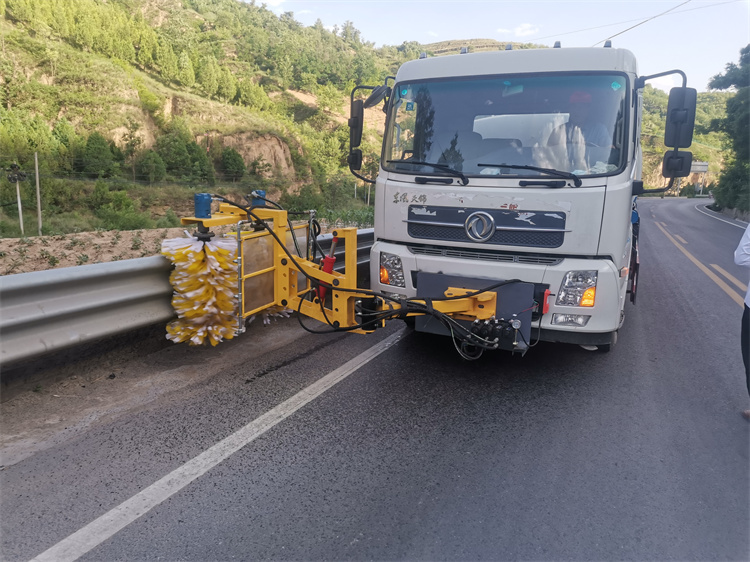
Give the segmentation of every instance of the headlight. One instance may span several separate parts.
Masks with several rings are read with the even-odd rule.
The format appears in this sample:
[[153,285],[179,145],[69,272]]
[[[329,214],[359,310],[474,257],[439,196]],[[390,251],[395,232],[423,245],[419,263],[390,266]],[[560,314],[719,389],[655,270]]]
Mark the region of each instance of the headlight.
[[573,326],[582,327],[586,326],[591,316],[589,315],[558,314],[553,314],[551,322],[552,325],[556,325]]
[[383,284],[392,286],[405,288],[405,282],[402,262],[400,257],[396,255],[384,252],[380,252],[380,282]]
[[585,270],[583,271],[571,271],[567,272],[560,286],[556,300],[556,304],[560,306],[570,306],[593,307],[595,302],[595,298],[597,279],[597,270]]

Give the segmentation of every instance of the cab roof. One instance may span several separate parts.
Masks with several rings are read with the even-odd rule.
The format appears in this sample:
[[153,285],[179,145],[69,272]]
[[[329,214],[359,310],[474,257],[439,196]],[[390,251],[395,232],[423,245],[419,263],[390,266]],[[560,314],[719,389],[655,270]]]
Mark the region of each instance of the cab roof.
[[548,48],[544,49],[526,49],[499,51],[490,51],[423,58],[406,62],[399,69],[396,78],[396,82],[452,77],[463,77],[488,75],[579,71],[606,71],[623,72],[637,76],[637,63],[634,55],[626,49],[600,48]]

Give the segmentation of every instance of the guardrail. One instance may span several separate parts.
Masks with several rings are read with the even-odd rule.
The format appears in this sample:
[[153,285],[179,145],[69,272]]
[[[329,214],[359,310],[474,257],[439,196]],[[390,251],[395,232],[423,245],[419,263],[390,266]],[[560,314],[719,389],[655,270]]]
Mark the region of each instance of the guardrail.
[[[101,338],[124,333],[162,322],[168,323],[175,315],[171,304],[172,288],[168,281],[172,265],[163,255],[144,258],[18,274],[0,277],[0,363],[4,367],[51,352],[95,341]],[[358,231],[357,243],[358,265],[358,284],[365,287],[369,279],[369,253],[374,240],[373,229]],[[326,234],[317,239],[325,252],[330,250],[332,235]],[[343,247],[336,247],[337,271],[343,269]]]

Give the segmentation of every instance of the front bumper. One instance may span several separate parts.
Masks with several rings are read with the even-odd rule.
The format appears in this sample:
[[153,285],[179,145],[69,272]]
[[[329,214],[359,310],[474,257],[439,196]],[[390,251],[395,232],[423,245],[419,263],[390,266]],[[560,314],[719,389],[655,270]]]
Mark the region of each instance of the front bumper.
[[[507,261],[494,261],[490,259],[453,258],[436,255],[414,254],[406,245],[377,241],[373,246],[371,256],[371,289],[410,298],[418,297],[417,272],[422,272],[485,280],[488,286],[500,280],[516,279],[537,285],[550,285],[549,311],[533,322],[532,337],[548,341],[601,345],[613,343],[614,334],[620,327],[625,296],[625,279],[620,278],[619,272],[610,260],[602,259],[565,258],[546,260],[550,263],[525,263],[521,260]],[[573,270],[597,270],[596,300],[593,307],[559,306],[555,304],[555,296],[566,273]],[[405,287],[395,287],[379,283],[380,251],[400,256],[403,265]],[[554,314],[590,315],[587,326],[552,325],[551,321]]]

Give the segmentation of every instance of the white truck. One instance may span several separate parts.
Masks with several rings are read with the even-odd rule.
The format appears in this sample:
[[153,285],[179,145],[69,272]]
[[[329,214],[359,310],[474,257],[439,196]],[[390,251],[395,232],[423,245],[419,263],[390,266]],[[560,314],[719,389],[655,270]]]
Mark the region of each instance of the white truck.
[[[643,86],[649,78],[675,73],[682,76],[683,86],[670,92],[665,139],[664,177],[687,177],[693,156],[679,149],[691,146],[697,92],[685,86],[685,74],[677,70],[639,77],[633,53],[607,45],[602,48],[556,48],[467,53],[408,61],[380,87],[359,86],[352,94],[349,165],[354,175],[375,185],[375,241],[371,255],[371,288],[397,298],[439,298],[448,286],[497,291],[497,314],[521,327],[520,334],[500,348],[524,352],[536,341],[564,342],[610,350],[624,319],[626,300],[635,301],[639,265],[633,197],[645,192],[641,178],[640,130]],[[383,99],[386,125],[377,179],[361,176],[363,155],[360,149],[364,108],[376,106]],[[446,328],[427,315],[415,318],[416,330],[448,334]],[[374,90],[366,100],[361,99],[361,89]]]

